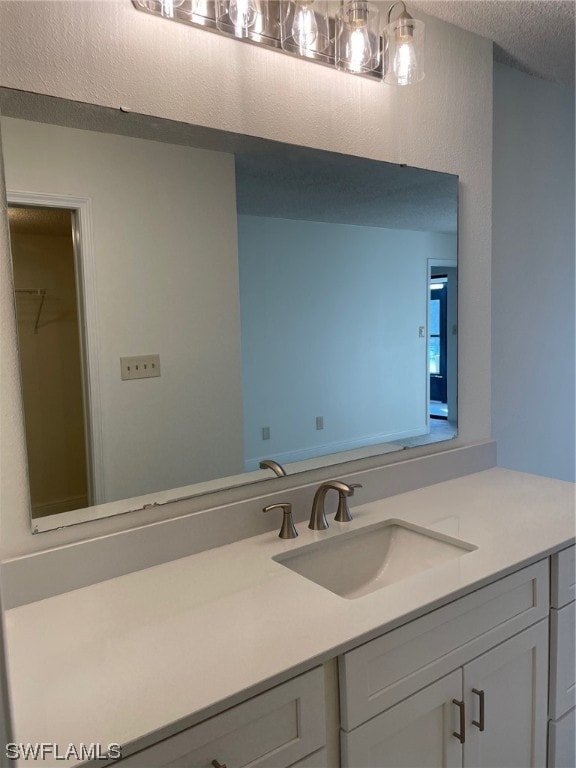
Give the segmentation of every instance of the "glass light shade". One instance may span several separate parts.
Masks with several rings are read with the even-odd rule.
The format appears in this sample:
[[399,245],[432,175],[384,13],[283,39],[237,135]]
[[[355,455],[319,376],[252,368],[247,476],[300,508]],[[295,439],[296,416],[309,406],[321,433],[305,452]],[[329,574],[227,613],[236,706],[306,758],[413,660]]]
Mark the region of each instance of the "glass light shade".
[[265,3],[260,0],[216,0],[216,25],[219,30],[240,38],[250,37],[252,33],[259,32],[263,25],[263,19],[266,15]]
[[161,10],[162,16],[169,18],[174,18],[174,9],[181,7],[186,0],[160,0]]
[[335,57],[335,64],[338,69],[352,73],[366,73],[376,70],[380,66],[381,58],[380,17],[378,7],[374,4],[359,0],[352,0],[341,7],[336,16]]
[[211,26],[211,23],[215,22],[216,11],[215,8],[215,0],[192,0],[191,11],[191,21],[194,23],[206,26]]
[[280,27],[281,45],[283,50],[305,56],[328,52],[331,44],[328,2],[324,0],[280,0]]
[[425,75],[424,68],[424,22],[408,17],[403,16],[387,25],[384,30],[384,82],[394,85],[407,85],[415,83],[423,79]]
[[160,11],[160,13],[163,17],[173,19],[175,14],[174,11],[182,6],[187,0],[137,0],[138,4],[143,8],[155,12]]

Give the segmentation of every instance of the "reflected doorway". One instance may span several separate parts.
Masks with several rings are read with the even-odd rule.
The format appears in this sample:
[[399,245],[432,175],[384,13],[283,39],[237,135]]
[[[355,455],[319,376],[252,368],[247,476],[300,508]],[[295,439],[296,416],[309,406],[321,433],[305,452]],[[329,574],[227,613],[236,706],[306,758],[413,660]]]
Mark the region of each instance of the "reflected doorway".
[[440,433],[443,440],[456,435],[457,413],[457,269],[448,262],[435,264],[429,264],[428,299],[428,366],[429,384],[428,413],[430,433]]
[[448,420],[447,383],[447,276],[441,276],[431,279],[430,283],[429,312],[429,360],[430,394],[429,412],[430,418]]
[[89,427],[86,405],[82,323],[78,287],[78,258],[75,233],[75,211],[61,208],[20,205],[10,205],[8,209],[23,396],[32,517],[36,518],[86,507],[93,503],[88,445]]

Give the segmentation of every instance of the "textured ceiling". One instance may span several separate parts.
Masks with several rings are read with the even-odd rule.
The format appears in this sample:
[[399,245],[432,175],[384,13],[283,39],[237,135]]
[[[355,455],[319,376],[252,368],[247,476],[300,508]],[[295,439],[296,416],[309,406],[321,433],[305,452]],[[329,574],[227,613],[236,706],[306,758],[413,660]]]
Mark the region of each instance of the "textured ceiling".
[[574,86],[575,58],[575,0],[413,0],[408,1],[409,10],[416,18],[418,10],[494,41],[494,55],[496,60],[536,76],[565,85]]
[[458,180],[456,176],[359,158],[291,147],[280,155],[266,155],[243,153],[236,155],[237,208],[239,214],[364,226],[452,233],[457,232],[457,198]]

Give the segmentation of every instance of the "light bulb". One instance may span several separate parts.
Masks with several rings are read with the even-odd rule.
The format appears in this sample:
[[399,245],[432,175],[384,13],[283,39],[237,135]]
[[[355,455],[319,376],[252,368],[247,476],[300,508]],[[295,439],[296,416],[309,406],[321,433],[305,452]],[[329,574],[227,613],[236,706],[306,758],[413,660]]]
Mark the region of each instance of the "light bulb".
[[257,16],[258,10],[253,0],[230,0],[228,14],[232,25],[238,30],[249,29],[254,23]]
[[184,0],[161,0],[161,15],[166,18],[174,18],[174,9],[180,7],[184,2]]
[[300,0],[296,0],[296,6],[291,31],[292,38],[301,49],[307,49],[311,48],[317,39],[318,31],[318,26],[314,10],[312,6],[312,2],[308,2]]
[[393,69],[396,75],[398,85],[405,85],[410,84],[414,70],[417,68],[416,56],[414,46],[411,38],[407,38],[398,44],[395,55],[393,65]]
[[369,68],[372,55],[372,51],[368,28],[367,24],[355,28],[350,35],[347,49],[348,71],[356,73],[361,72]]
[[[424,76],[424,35],[425,27],[424,23],[412,17],[407,11],[403,0],[399,0],[390,7],[388,14],[388,23],[384,31],[386,58],[384,65],[384,81],[393,85],[404,86],[419,82]],[[403,11],[393,23],[390,19],[392,11],[399,4],[403,6]]]
[[377,5],[366,0],[352,0],[341,7],[336,17],[335,60],[337,68],[352,73],[366,73],[378,68],[380,58],[379,12]]

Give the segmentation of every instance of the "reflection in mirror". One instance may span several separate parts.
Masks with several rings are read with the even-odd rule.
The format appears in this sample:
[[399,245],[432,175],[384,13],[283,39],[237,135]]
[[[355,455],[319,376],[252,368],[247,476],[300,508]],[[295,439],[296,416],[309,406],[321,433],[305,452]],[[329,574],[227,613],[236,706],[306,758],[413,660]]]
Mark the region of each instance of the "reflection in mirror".
[[16,304],[22,389],[24,407],[31,506],[33,517],[56,514],[88,506],[93,501],[88,474],[90,463],[87,456],[90,429],[86,421],[81,348],[81,332],[76,285],[76,258],[73,234],[73,212],[62,208],[45,208],[38,206],[11,206],[8,212]]
[[34,529],[40,530],[276,477],[276,462],[288,475],[456,436],[457,176],[301,148],[7,90],[2,95],[2,137],[10,216]]

